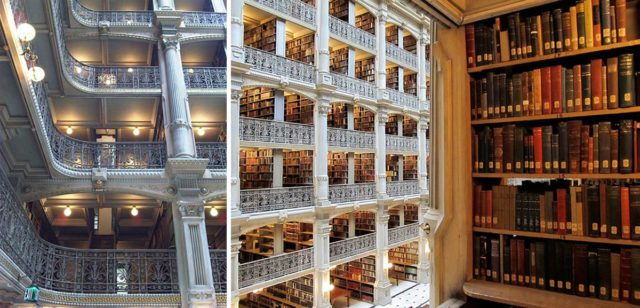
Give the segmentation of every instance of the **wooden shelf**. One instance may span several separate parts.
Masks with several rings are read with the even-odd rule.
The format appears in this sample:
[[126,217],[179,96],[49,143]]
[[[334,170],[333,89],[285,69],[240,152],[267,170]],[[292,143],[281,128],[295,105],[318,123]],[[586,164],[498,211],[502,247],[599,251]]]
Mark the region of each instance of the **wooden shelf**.
[[474,232],[488,233],[492,234],[511,235],[535,238],[539,238],[570,241],[575,242],[582,242],[606,244],[633,246],[640,246],[640,241],[627,240],[623,239],[614,239],[593,237],[567,234],[565,235],[537,232],[522,231],[514,230],[508,230],[489,228],[473,227]]
[[554,114],[550,114],[531,116],[512,117],[491,119],[471,120],[472,125],[484,125],[489,124],[510,123],[525,122],[546,120],[567,119],[587,117],[608,115],[627,114],[636,113],[640,112],[640,106],[633,107],[601,110],[596,110],[577,112]]
[[533,288],[510,285],[493,282],[477,280],[472,280],[464,283],[463,288],[465,294],[470,297],[517,306],[528,307],[567,307],[598,308],[603,307],[614,308],[631,307],[629,303],[618,302],[587,297],[583,297]]
[[624,174],[616,173],[612,174],[580,173],[571,174],[569,173],[560,173],[562,174],[554,173],[540,173],[542,174],[534,173],[472,173],[472,177],[477,178],[517,178],[526,179],[531,178],[564,179],[640,179],[640,173],[634,173]]
[[534,63],[541,64],[549,60],[567,58],[580,55],[593,54],[601,52],[608,52],[613,50],[640,46],[640,39],[623,42],[582,49],[562,52],[530,58],[514,60],[469,68],[467,73],[477,73],[497,69]]

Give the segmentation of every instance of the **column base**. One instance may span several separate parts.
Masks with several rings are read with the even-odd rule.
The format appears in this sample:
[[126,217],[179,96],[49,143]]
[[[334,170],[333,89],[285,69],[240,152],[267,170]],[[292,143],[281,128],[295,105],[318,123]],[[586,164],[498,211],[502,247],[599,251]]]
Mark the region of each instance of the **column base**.
[[374,286],[374,304],[377,305],[387,305],[391,303],[392,302],[391,289],[391,284],[389,280],[381,282],[377,282]]
[[213,289],[205,288],[194,288],[189,291],[188,307],[193,308],[216,307],[217,304],[215,294]]
[[417,282],[421,284],[426,284],[430,283],[430,272],[428,264],[423,266],[421,264],[419,267],[418,265],[417,276]]

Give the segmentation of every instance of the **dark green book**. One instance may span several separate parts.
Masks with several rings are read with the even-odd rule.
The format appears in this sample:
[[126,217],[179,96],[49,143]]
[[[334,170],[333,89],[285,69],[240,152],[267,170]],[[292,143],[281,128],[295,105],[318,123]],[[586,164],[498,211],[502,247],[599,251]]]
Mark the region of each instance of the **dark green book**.
[[552,167],[552,173],[558,173],[560,172],[559,151],[559,135],[557,134],[552,134],[551,139],[551,145]]
[[514,74],[512,78],[513,80],[513,86],[514,112],[514,116],[518,117],[523,115],[523,109],[522,86],[522,75],[520,74]]
[[583,106],[583,111],[588,111],[592,110],[591,97],[592,93],[591,92],[591,64],[582,64],[581,67],[581,78],[582,90]]
[[582,0],[577,0],[576,3],[577,16],[578,44],[579,49],[586,48],[586,40],[585,17],[585,8],[584,1]]
[[515,169],[514,169],[516,173],[523,173],[524,163],[524,128],[520,127],[515,127],[514,150],[514,165]]
[[546,233],[554,233],[553,223],[554,217],[553,212],[554,192],[552,191],[545,191],[544,195],[545,201],[545,220],[547,225],[546,228]]
[[620,122],[619,137],[619,169],[620,173],[632,173],[634,166],[633,156],[634,150],[634,141],[633,120],[623,120]]
[[616,185],[607,185],[606,191],[607,195],[606,197],[607,203],[607,221],[608,237],[612,239],[620,239],[622,231],[621,226],[621,195],[620,186]]
[[545,249],[546,257],[545,259],[548,272],[547,281],[547,290],[553,290],[555,291],[557,283],[556,284],[557,263],[558,265],[557,258],[557,254],[555,250],[556,246],[554,241],[547,241]]
[[598,248],[597,252],[598,264],[598,288],[597,292],[600,299],[608,300],[610,298],[611,278],[611,268],[610,255],[611,251],[607,248]]
[[552,173],[552,151],[551,144],[552,130],[552,126],[548,125],[542,127],[542,135],[543,157],[543,173]]
[[494,74],[493,72],[489,72],[488,74],[487,72],[487,97],[488,113],[488,117],[489,119],[497,117],[495,115],[495,111],[494,106],[495,108],[494,86],[495,86],[494,81]]
[[619,86],[619,102],[620,107],[631,107],[636,105],[636,97],[635,80],[633,62],[633,54],[629,53],[620,55],[618,60],[619,66],[618,64],[619,74],[618,80]]
[[588,251],[587,263],[588,279],[587,278],[588,289],[588,293],[590,297],[597,297],[598,293],[597,289],[599,285],[598,280],[598,254],[594,251]]
[[[600,17],[602,34],[601,43],[603,45],[607,45],[612,43],[611,38],[611,26],[610,5],[610,0],[600,0],[600,7],[601,19]],[[599,0],[594,0],[597,1]]]
[[594,237],[600,237],[600,209],[599,186],[588,185],[587,188],[587,204],[588,224],[589,236]]
[[565,72],[566,77],[565,78],[565,85],[564,89],[566,104],[566,112],[573,112],[575,111],[574,106],[574,81],[573,70],[571,69],[566,69]]
[[513,80],[512,78],[508,78],[506,82],[507,82],[507,101],[508,117],[514,117],[515,115],[515,108]]

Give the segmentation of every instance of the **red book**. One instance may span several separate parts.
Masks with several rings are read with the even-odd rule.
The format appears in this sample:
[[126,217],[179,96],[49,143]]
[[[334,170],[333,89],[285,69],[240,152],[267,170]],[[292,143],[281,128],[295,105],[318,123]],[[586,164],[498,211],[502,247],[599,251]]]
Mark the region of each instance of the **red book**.
[[622,235],[622,239],[630,239],[630,213],[629,188],[622,185],[621,190],[621,217]]
[[475,67],[476,65],[475,54],[475,39],[474,24],[470,23],[466,25],[465,26],[466,51],[467,59],[467,67]]
[[493,201],[492,196],[492,192],[493,191],[489,190],[485,192],[485,208],[486,210],[485,215],[486,227],[488,228],[492,228],[492,220],[493,214],[492,203]]
[[551,76],[551,67],[545,67],[541,69],[541,79],[542,83],[541,87],[542,87],[541,91],[542,97],[542,114],[552,114],[552,102],[551,87],[552,83]]
[[589,137],[588,140],[588,152],[587,169],[588,173],[593,173],[594,149],[594,142],[593,137]]
[[552,112],[555,113],[563,113],[562,102],[562,96],[563,92],[562,85],[562,66],[558,65],[551,67],[551,90]]
[[600,3],[600,1],[596,0],[592,2],[593,10],[592,8],[593,15],[592,13],[593,19],[593,42],[594,47],[599,46],[601,46],[601,39],[602,41],[601,32],[601,24],[602,22],[599,15],[600,15],[601,9],[598,8]]
[[602,74],[597,72],[602,72],[602,59],[592,59],[591,62],[591,71],[593,72],[591,75],[591,86],[592,100],[591,98],[592,106],[592,110],[599,110],[603,109],[602,102],[603,104],[602,89]]
[[474,215],[474,226],[478,227],[482,227],[480,218],[482,214],[482,197],[483,199],[482,190],[482,186],[477,184],[474,188],[474,205],[473,209]]
[[542,161],[543,161],[542,137],[542,127],[534,127],[533,130],[533,141],[534,155],[535,169],[535,173],[543,173]]
[[615,0],[616,18],[617,40],[617,42],[627,42],[626,29],[626,0]]
[[600,190],[599,194],[600,200],[600,231],[601,237],[606,238],[607,238],[607,211],[606,184],[600,184]]
[[517,266],[518,284],[520,285],[524,285],[525,261],[525,249],[524,240],[518,238],[517,243]]
[[484,228],[487,226],[486,223],[487,219],[486,218],[487,208],[486,204],[487,196],[486,197],[487,191],[482,190],[481,193],[481,205],[480,203],[481,210],[480,215],[481,224],[480,226]]
[[638,122],[634,120],[633,127],[633,155],[634,173],[638,173],[640,161],[636,160],[638,156],[638,149],[637,134]]
[[621,275],[620,280],[620,297],[623,302],[629,302],[631,297],[630,295],[631,291],[631,287],[632,281],[631,282],[632,270],[632,256],[631,249],[623,248],[619,250],[621,255],[620,260],[620,271]]
[[552,220],[553,232],[554,234],[558,234],[558,201],[556,200],[555,199],[552,203]]
[[557,197],[558,229],[558,233],[561,234],[567,234],[567,230],[566,225],[567,221],[566,212],[566,189],[557,189],[556,193]]
[[575,77],[577,76],[581,76],[581,65],[574,65],[573,70],[574,82],[573,87],[574,85],[574,111],[577,112],[581,112],[582,110],[582,82],[580,77]]

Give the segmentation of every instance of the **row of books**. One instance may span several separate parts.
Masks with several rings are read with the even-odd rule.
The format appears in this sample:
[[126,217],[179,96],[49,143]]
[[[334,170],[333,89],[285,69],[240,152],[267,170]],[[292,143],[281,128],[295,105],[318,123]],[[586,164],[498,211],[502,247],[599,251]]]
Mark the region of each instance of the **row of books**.
[[614,109],[621,107],[631,107],[636,106],[640,90],[636,89],[640,78],[636,77],[640,72],[634,73],[634,63],[633,54],[628,53],[606,59],[594,59],[586,64],[577,64],[569,68],[558,65],[540,68],[508,76],[504,73],[496,74],[489,72],[484,77],[470,80],[472,119],[486,119],[577,112],[593,110]]
[[607,300],[629,302],[633,304],[640,304],[640,248],[612,248],[601,245],[591,245],[554,240],[504,239],[501,265],[500,241],[497,237],[477,235],[474,238],[474,277],[498,282],[502,279],[505,283],[543,289],[581,296],[587,296]]
[[476,185],[474,189],[473,218],[474,226],[500,229],[559,234],[563,235],[567,234],[615,239],[625,239],[640,240],[640,185],[605,181],[584,181],[580,184],[561,180],[548,183],[538,183],[525,182],[520,186],[495,185],[488,189],[483,189],[482,185]]
[[627,28],[627,14],[633,15],[634,7],[628,13],[626,0],[577,0],[574,5],[565,10],[558,8],[535,15],[523,16],[518,12],[503,18],[497,17],[492,25],[481,22],[465,26],[467,66],[472,67],[494,63],[546,55],[564,51],[569,51],[627,41],[628,31],[636,31],[631,27]]
[[607,121],[585,126],[581,120],[575,120],[566,122],[559,122],[555,127],[550,125],[534,127],[517,127],[513,124],[493,128],[486,126],[473,135],[473,167],[475,172],[494,173],[595,173],[607,174],[612,173],[636,173],[640,171],[640,151],[638,151],[638,143],[640,124],[632,120],[621,120],[617,122]]

